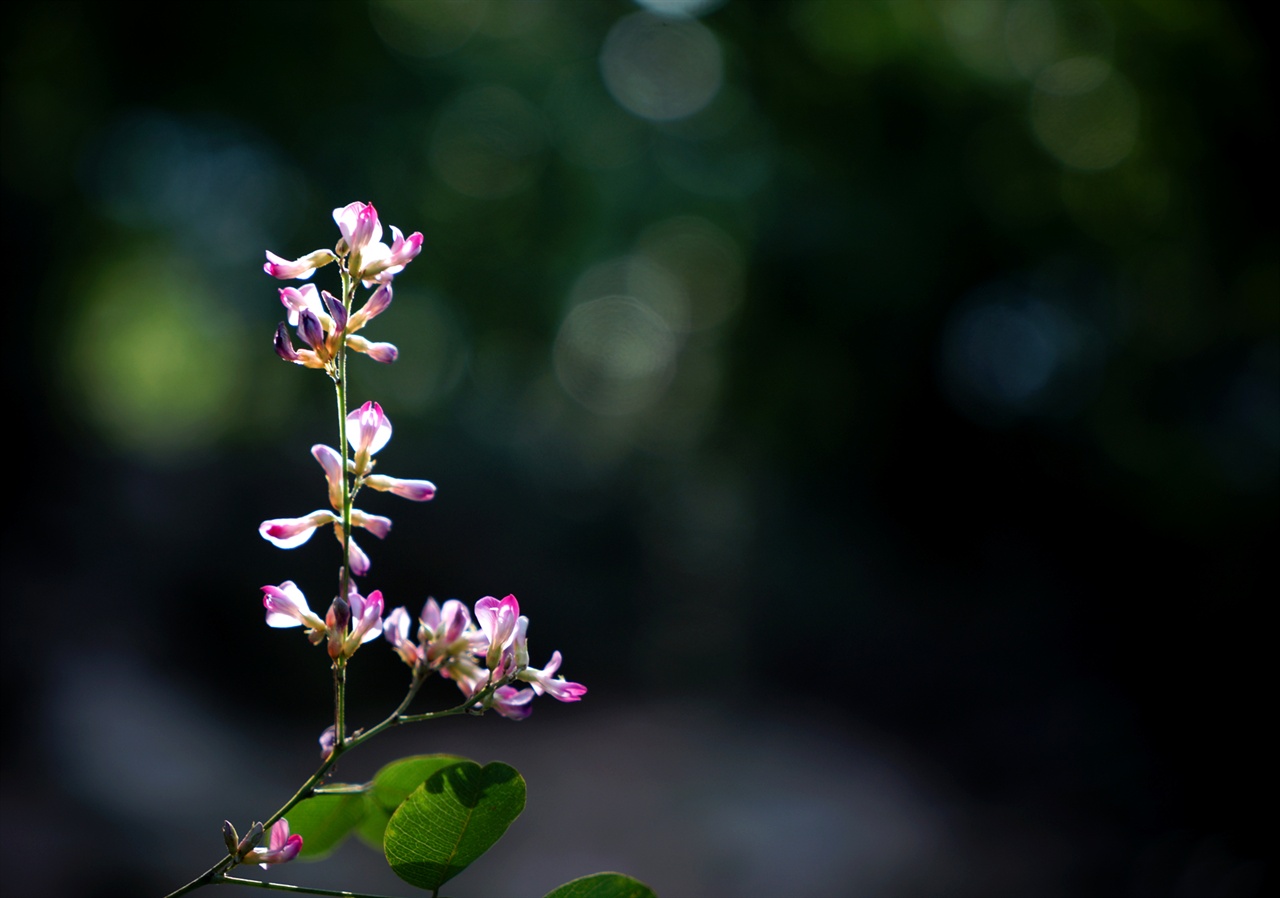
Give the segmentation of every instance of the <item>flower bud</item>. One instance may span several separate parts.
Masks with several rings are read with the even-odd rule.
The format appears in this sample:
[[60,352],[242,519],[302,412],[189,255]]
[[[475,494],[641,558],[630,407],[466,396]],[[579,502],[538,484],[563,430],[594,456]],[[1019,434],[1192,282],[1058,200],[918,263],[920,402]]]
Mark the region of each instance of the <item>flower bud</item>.
[[223,836],[228,852],[231,856],[238,857],[238,849],[239,837],[232,823],[228,820],[224,820],[222,831]]
[[322,733],[319,739],[323,761],[327,761],[332,755],[335,747],[336,739],[336,727],[330,724]]
[[243,839],[241,839],[236,848],[236,856],[241,859],[245,859],[246,855],[250,854],[260,841],[264,832],[264,828],[262,822],[255,822]]
[[280,322],[273,340],[273,347],[277,355],[284,360],[297,363],[301,360],[292,344],[284,322]]
[[331,294],[327,291],[321,291],[321,295],[325,306],[335,323],[335,332],[340,333],[347,327],[348,315],[345,306]]
[[307,343],[313,350],[320,351],[324,348],[325,338],[323,327],[319,319],[314,313],[308,309],[300,312],[299,317],[298,333],[301,339]]
[[329,636],[328,645],[328,652],[331,658],[336,659],[343,653],[344,642],[346,635],[346,630],[351,618],[350,605],[340,597],[335,597],[326,616],[326,627]]

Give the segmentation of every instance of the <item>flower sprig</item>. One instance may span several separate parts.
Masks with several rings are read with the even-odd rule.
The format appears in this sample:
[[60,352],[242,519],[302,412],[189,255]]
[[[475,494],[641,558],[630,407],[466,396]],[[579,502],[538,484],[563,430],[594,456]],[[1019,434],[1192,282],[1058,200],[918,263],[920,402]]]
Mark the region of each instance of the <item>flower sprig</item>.
[[[557,675],[562,659],[557,650],[543,669],[531,667],[527,635],[529,623],[514,595],[480,598],[471,612],[461,601],[428,599],[416,620],[416,634],[409,636],[413,621],[403,605],[388,612],[382,590],[365,591],[356,581],[369,573],[371,560],[351,536],[358,527],[383,540],[393,526],[390,518],[355,507],[356,496],[366,487],[421,503],[433,499],[437,487],[429,480],[399,478],[375,472],[378,453],[386,447],[394,430],[380,403],[371,400],[348,410],[347,360],[352,351],[386,364],[400,355],[394,344],[369,341],[357,333],[391,306],[394,279],[420,252],[424,237],[416,232],[407,237],[391,226],[391,244],[383,243],[383,229],[373,204],[357,202],[332,210],[341,236],[332,250],[319,249],[291,261],[267,251],[264,272],[278,279],[307,281],[321,268],[336,264],[341,278],[340,297],[310,283],[278,289],[286,314],[272,338],[276,355],[291,363],[325,372],[334,384],[339,415],[337,448],[322,443],[310,448],[324,474],[328,506],[298,517],[269,519],[258,525],[261,537],[287,550],[305,544],[318,529],[330,526],[343,549],[337,589],[323,616],[312,609],[302,589],[291,579],[261,588],[266,624],[273,628],[301,627],[312,645],[325,645],[333,673],[334,721],[320,736],[322,764],[277,812],[239,838],[228,821],[222,829],[228,853],[206,872],[169,896],[174,898],[207,884],[236,883],[326,894],[348,894],[240,879],[227,874],[238,865],[260,864],[264,869],[293,860],[303,851],[304,835],[292,832],[285,814],[326,791],[360,788],[325,784],[340,756],[392,727],[463,714],[477,715],[492,710],[509,719],[527,718],[535,696],[546,694],[562,702],[578,702],[588,688]],[[348,733],[346,726],[346,670],[357,649],[381,636],[411,669],[410,683],[399,705],[377,724]],[[426,680],[435,674],[455,682],[463,695],[459,704],[437,711],[413,713],[408,709]],[[445,877],[397,870],[408,881],[437,893]],[[357,286],[372,291],[357,309]],[[524,787],[521,779],[519,806],[509,805],[502,813],[519,813]],[[294,821],[308,819],[300,809]],[[303,346],[296,348],[290,328]],[[268,835],[268,847],[257,846]]]

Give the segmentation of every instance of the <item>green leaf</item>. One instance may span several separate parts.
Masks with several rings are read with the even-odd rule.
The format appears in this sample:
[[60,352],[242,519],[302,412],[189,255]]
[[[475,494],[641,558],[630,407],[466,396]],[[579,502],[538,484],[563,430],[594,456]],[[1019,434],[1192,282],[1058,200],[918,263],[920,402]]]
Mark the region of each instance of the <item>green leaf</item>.
[[601,872],[576,879],[562,885],[547,894],[544,898],[657,898],[652,889],[643,883],[631,877],[616,872]]
[[491,763],[482,768],[474,762],[463,761],[438,770],[411,794],[394,813],[386,826],[384,846],[388,861],[395,873],[410,884],[434,891],[463,870],[497,841],[524,808],[526,793],[525,782],[517,771],[505,764]]
[[310,859],[318,859],[328,855],[362,820],[365,814],[365,796],[358,786],[353,786],[351,792],[320,794],[304,800],[291,809],[286,816],[291,832],[302,835],[304,841],[299,857]]
[[449,754],[435,754],[407,757],[387,764],[375,775],[365,796],[364,816],[356,832],[364,842],[380,851],[383,847],[385,828],[392,815],[408,796],[433,774],[444,767],[450,766],[466,759]]

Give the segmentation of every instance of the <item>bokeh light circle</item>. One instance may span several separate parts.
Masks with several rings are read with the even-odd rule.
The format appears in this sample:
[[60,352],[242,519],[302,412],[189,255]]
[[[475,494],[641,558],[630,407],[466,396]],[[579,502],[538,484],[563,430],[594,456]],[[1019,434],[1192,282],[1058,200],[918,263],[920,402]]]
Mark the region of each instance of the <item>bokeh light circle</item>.
[[718,94],[723,82],[723,60],[718,41],[708,29],[694,20],[667,20],[641,12],[620,19],[606,35],[600,54],[601,73],[608,90],[621,106],[639,117],[654,121],[669,121],[689,117],[702,109]]
[[662,317],[636,299],[625,296],[609,296],[576,305],[562,322],[553,350],[554,369],[561,386],[575,400],[595,414],[607,416],[628,415],[648,407],[663,394],[673,375],[677,348],[675,339]]
[[1030,115],[1032,129],[1042,146],[1066,167],[1086,171],[1098,171],[1112,168],[1129,155],[1137,140],[1139,119],[1139,104],[1135,91],[1103,60],[1096,57],[1075,57],[1055,64],[1044,71],[1036,80]]

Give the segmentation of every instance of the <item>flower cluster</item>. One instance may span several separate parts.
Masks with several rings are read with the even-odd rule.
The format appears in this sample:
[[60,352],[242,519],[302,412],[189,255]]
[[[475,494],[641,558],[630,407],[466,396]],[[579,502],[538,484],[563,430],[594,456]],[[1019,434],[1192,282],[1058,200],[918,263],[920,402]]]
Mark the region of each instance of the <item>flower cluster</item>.
[[[578,701],[587,691],[585,686],[553,676],[562,662],[557,650],[544,669],[530,668],[527,641],[528,618],[520,613],[517,599],[511,594],[502,600],[485,596],[475,604],[476,625],[463,602],[448,599],[441,607],[433,598],[427,601],[419,617],[415,642],[408,637],[412,619],[403,606],[390,611],[384,623],[384,638],[419,677],[434,671],[455,681],[467,699],[489,690],[482,704],[511,719],[523,719],[531,713],[530,703],[536,695],[547,694],[563,702]],[[516,680],[530,684],[530,689],[521,689],[509,684]]]
[[391,246],[382,242],[383,230],[374,205],[356,202],[332,211],[341,236],[334,250],[320,249],[291,261],[267,251],[264,272],[281,280],[308,280],[316,270],[336,261],[342,265],[344,277],[376,289],[360,309],[352,313],[349,295],[340,300],[310,284],[279,289],[280,298],[287,311],[288,325],[295,327],[298,337],[309,348],[295,349],[284,321],[279,324],[274,338],[274,349],[281,358],[307,367],[323,369],[336,378],[334,364],[343,346],[368,355],[378,362],[392,363],[399,354],[393,344],[371,342],[355,334],[391,304],[393,280],[420,251],[424,236],[416,231],[407,238],[393,225]]

